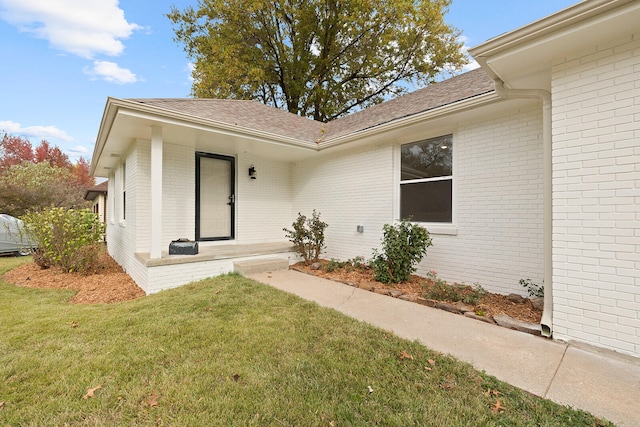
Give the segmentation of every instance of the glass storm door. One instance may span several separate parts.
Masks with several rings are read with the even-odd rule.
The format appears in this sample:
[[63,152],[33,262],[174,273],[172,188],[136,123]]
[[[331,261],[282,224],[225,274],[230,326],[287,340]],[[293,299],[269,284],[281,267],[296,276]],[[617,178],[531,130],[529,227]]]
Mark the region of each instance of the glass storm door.
[[234,186],[235,168],[235,161],[233,157],[202,153],[196,153],[196,240],[229,240],[234,238],[234,218],[235,196]]

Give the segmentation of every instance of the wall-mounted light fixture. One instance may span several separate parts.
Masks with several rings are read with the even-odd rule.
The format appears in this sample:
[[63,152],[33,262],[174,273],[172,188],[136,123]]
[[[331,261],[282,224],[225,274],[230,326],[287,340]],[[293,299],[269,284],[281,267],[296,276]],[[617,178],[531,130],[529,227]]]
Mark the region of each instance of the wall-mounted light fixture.
[[257,179],[257,171],[254,165],[251,165],[248,170],[249,177],[252,179]]

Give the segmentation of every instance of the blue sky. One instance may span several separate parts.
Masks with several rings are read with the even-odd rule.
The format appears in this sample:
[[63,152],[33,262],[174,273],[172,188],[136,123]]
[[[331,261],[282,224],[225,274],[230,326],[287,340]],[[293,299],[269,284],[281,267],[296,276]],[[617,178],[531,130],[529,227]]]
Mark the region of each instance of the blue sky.
[[[123,98],[144,97],[188,97],[190,92],[189,61],[181,46],[174,42],[172,24],[165,15],[173,5],[182,10],[189,5],[197,6],[197,0],[155,0],[151,2],[131,0],[0,0],[0,135],[5,132],[30,139],[34,146],[44,139],[58,146],[74,160],[81,155],[88,159],[91,155],[107,96]],[[574,4],[578,0],[453,0],[446,21],[461,30],[466,45],[473,47],[491,38],[522,26]]]

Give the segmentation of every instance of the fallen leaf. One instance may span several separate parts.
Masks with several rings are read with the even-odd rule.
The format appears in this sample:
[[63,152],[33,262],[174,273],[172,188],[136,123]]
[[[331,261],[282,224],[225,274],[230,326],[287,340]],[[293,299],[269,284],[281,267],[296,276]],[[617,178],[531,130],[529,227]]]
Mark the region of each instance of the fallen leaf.
[[373,388],[370,386],[368,386],[368,389],[369,393],[373,393]]
[[402,351],[400,355],[400,360],[407,359],[413,360],[414,359],[412,355],[407,353],[408,352]]
[[84,394],[83,399],[87,399],[93,397],[94,397],[94,392],[103,387],[103,385],[101,384],[97,386],[96,387],[87,389],[87,391],[85,395]]
[[424,369],[428,371],[430,371],[433,369],[431,367],[425,366],[425,368]]
[[506,407],[502,406],[501,401],[498,399],[496,403],[491,407],[493,413],[496,414],[500,412],[504,412],[506,409]]
[[0,411],[2,408],[3,410],[5,406],[5,402],[0,402]]
[[148,403],[149,408],[154,408],[152,407],[158,406],[158,400],[157,402],[158,397],[155,389],[149,396],[147,400],[147,405]]
[[484,394],[489,397],[490,395],[496,396],[503,394],[497,390],[492,390],[489,388]]
[[221,291],[221,289],[219,289],[215,291],[215,294],[219,294]]
[[429,359],[428,362],[431,366],[435,366],[435,361],[433,359]]
[[233,377],[233,379],[236,383],[239,380],[240,376],[238,374],[234,374]]
[[75,328],[79,326],[79,322],[74,321],[72,322],[67,322],[68,326],[69,325],[73,328]]

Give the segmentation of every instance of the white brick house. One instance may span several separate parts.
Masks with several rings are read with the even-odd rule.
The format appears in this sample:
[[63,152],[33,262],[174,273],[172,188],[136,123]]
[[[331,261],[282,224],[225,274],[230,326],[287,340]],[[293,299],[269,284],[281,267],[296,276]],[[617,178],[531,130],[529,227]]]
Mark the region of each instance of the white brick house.
[[[500,293],[523,292],[518,282],[523,277],[545,285],[544,333],[558,339],[581,341],[640,357],[640,24],[640,2],[625,0],[587,0],[471,49],[481,68],[324,125],[250,101],[198,99],[108,99],[91,165],[92,175],[109,178],[108,233],[109,252],[148,293],[234,270],[234,259],[277,257],[291,262],[295,260],[283,232],[300,212],[308,214],[316,208],[328,224],[326,258],[370,257],[372,248],[378,246],[384,224],[409,215],[429,228],[434,242],[418,271],[435,270],[448,281],[480,282],[487,290]],[[201,254],[189,257],[166,255],[170,241],[180,238],[198,239]]]

